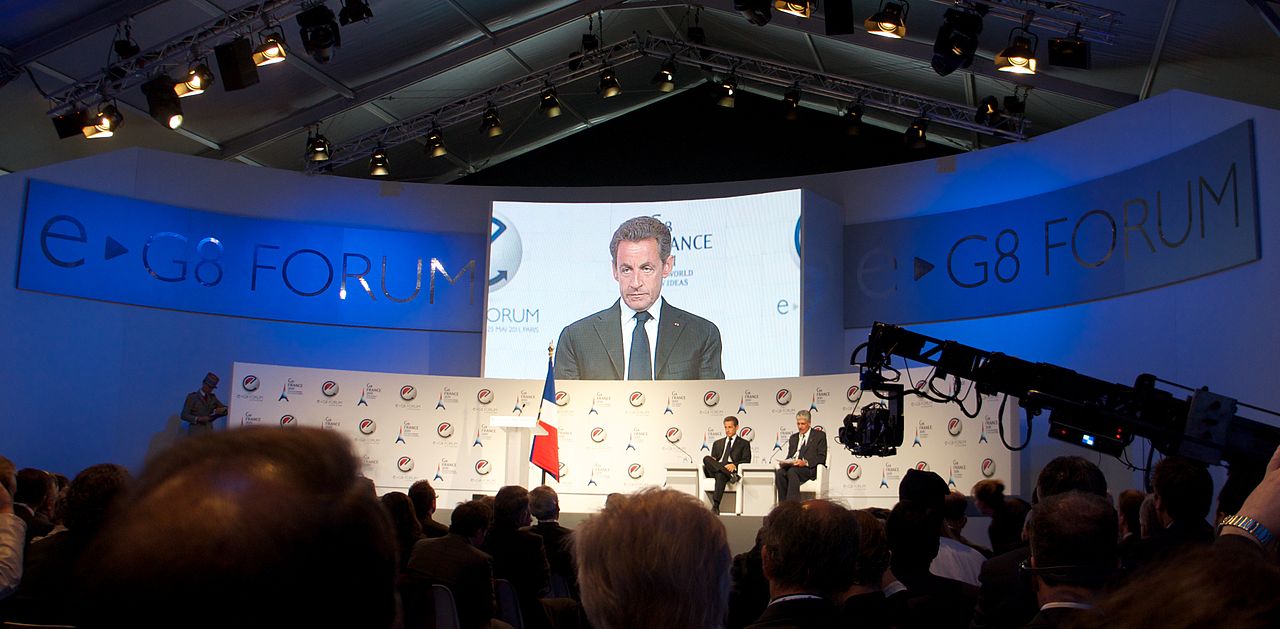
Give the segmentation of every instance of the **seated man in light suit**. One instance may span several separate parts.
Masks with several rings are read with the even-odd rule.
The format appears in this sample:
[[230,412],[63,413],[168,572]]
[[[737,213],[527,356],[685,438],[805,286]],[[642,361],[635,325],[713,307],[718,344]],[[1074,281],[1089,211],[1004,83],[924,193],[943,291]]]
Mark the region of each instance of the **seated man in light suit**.
[[663,281],[672,271],[675,257],[671,255],[671,234],[666,225],[653,217],[641,216],[627,220],[615,231],[610,244],[614,279],[618,282],[621,298],[610,307],[566,326],[560,335],[555,356],[555,378],[560,379],[583,380],[655,380],[723,379],[720,332],[714,323],[673,306],[660,297]]
[[736,435],[739,423],[736,416],[726,416],[724,420],[725,437],[716,440],[712,446],[711,455],[704,457],[703,470],[706,477],[716,479],[712,500],[712,508],[717,514],[727,483],[740,481],[737,465],[751,462],[750,442]]
[[816,478],[818,465],[826,465],[827,445],[825,432],[811,430],[811,415],[809,410],[800,410],[796,415],[797,431],[789,439],[788,453],[786,459],[775,473],[775,483],[778,493],[778,501],[799,500],[800,485],[804,482]]

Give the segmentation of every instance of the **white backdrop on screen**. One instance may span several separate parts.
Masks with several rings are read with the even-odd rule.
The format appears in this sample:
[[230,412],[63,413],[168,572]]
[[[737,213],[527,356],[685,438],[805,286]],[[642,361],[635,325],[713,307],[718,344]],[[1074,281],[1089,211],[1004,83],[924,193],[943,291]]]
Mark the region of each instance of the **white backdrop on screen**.
[[792,190],[750,196],[654,203],[552,203],[494,202],[484,372],[490,378],[539,378],[545,373],[546,347],[555,342],[564,326],[609,306],[619,299],[619,286],[612,276],[608,244],[616,227],[629,218],[649,214],[668,224],[673,234],[674,268],[660,293],[670,304],[710,320],[719,327],[723,341],[722,364],[727,379],[795,376],[800,373],[800,259],[797,241],[802,191]]

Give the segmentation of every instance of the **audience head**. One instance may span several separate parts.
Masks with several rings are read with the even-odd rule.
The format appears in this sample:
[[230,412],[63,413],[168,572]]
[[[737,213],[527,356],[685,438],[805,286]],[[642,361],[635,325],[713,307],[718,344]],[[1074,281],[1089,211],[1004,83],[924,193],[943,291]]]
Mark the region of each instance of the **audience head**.
[[493,529],[516,529],[530,524],[530,499],[528,490],[520,486],[506,486],[501,488],[495,496],[493,508]]
[[859,550],[855,565],[854,584],[879,590],[884,572],[889,568],[889,552],[885,532],[884,523],[869,510],[852,511],[859,528],[858,534]]
[[946,481],[934,472],[911,468],[906,473],[899,485],[899,501],[909,500],[939,511],[943,508],[945,498],[950,492]]
[[393,491],[383,495],[379,500],[392,525],[393,530],[400,546],[402,556],[406,555],[411,551],[413,542],[422,537],[422,528],[410,499],[404,492]]
[[1118,499],[1118,513],[1120,520],[1121,534],[1126,535],[1130,534],[1139,535],[1141,530],[1139,513],[1143,502],[1146,496],[1142,491],[1128,489],[1121,492]]
[[16,490],[13,495],[14,502],[26,505],[35,511],[49,511],[56,496],[56,482],[52,475],[42,470],[33,468],[23,468],[17,472],[16,481]]
[[115,505],[123,498],[133,480],[131,474],[121,466],[113,464],[97,464],[82,470],[69,485],[62,507],[64,523],[68,530],[76,534],[94,535],[101,529]]
[[1155,504],[1155,498],[1154,494],[1147,494],[1142,503],[1139,512],[1139,520],[1141,537],[1146,538],[1151,537],[1155,532],[1161,528],[1158,515]]
[[574,534],[573,552],[578,569],[582,605],[591,624],[597,629],[617,629],[631,627],[660,627],[664,629],[699,629],[722,626],[727,611],[731,560],[725,528],[719,519],[693,497],[674,490],[652,488],[611,503],[580,526]]
[[1049,496],[1070,491],[1080,491],[1101,496],[1107,496],[1107,485],[1105,477],[1097,465],[1079,456],[1061,456],[1052,460],[1042,469],[1037,481],[1036,491],[1033,495],[1033,504]]
[[1023,546],[1023,533],[1027,517],[1031,510],[1031,505],[1024,500],[1014,497],[1006,497],[1004,507],[994,513],[988,530],[993,552],[1000,553]]
[[475,500],[459,504],[452,512],[449,532],[471,539],[482,541],[485,533],[490,525],[493,515],[492,509],[482,501]]
[[975,484],[972,490],[972,494],[979,509],[986,515],[990,516],[1004,507],[1005,495],[1004,497],[1005,486],[1002,481],[994,479],[986,479]]
[[1156,508],[1162,524],[1166,526],[1173,522],[1181,522],[1206,519],[1211,505],[1213,494],[1213,481],[1205,465],[1187,458],[1178,456],[1171,456],[1163,459],[1156,464],[1152,477],[1152,484]]
[[770,512],[764,535],[762,554],[763,569],[773,596],[789,593],[811,593],[829,597],[844,593],[853,584],[859,551],[859,536],[858,521],[851,511],[829,500],[809,500],[802,502],[789,501],[780,504]]
[[797,431],[802,434],[806,433],[810,429],[811,421],[811,412],[808,410],[799,410],[796,414]]
[[967,516],[966,512],[969,504],[969,498],[962,493],[952,491],[945,496],[942,510],[944,522],[948,528],[953,531],[957,535],[962,532],[967,522]]
[[89,554],[86,609],[93,612],[79,624],[86,626],[154,626],[221,627],[251,624],[262,626],[389,626],[395,615],[395,546],[388,520],[360,476],[360,465],[343,436],[316,429],[281,430],[246,428],[185,441],[151,460]]
[[437,493],[426,479],[417,481],[411,485],[408,491],[408,495],[412,502],[416,513],[421,521],[426,521],[435,513],[436,509]]
[[558,519],[560,511],[558,500],[558,495],[553,488],[544,485],[535,488],[529,492],[529,509],[532,516],[540,521],[549,521]]
[[1096,590],[1101,588],[1118,566],[1117,514],[1107,499],[1102,496],[1076,491],[1047,496],[1033,510],[1030,528],[1031,561],[1036,576],[1049,586],[1070,585]]
[[929,566],[937,554],[940,541],[939,536],[942,520],[940,511],[930,508],[926,505],[908,500],[897,503],[891,512],[886,527],[886,538],[891,554],[891,563],[894,573],[899,576],[917,574],[928,571]]

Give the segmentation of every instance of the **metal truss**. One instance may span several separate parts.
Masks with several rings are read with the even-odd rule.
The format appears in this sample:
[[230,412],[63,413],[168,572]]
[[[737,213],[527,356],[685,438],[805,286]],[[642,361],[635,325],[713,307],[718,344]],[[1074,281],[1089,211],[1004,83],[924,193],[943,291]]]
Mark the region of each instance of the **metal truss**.
[[853,79],[815,71],[805,68],[747,56],[710,47],[650,35],[644,40],[643,49],[646,54],[661,58],[670,58],[682,64],[713,70],[744,80],[785,88],[798,87],[802,92],[823,96],[851,104],[859,103],[866,107],[911,117],[924,117],[934,122],[984,135],[1015,141],[1024,140],[1026,120],[1022,116],[1007,118],[1003,125],[989,126],[975,122],[975,107]]
[[986,5],[989,9],[987,15],[1019,23],[1030,21],[1030,27],[1060,33],[1064,35],[1074,35],[1086,40],[1106,44],[1115,44],[1115,31],[1124,14],[1118,11],[1072,0],[931,0],[937,4],[952,5],[972,8],[977,5]]
[[577,56],[553,66],[541,69],[495,87],[469,95],[432,110],[397,121],[331,147],[331,158],[323,162],[307,162],[306,173],[324,172],[361,159],[367,159],[373,150],[379,147],[387,148],[415,140],[425,135],[435,126],[444,127],[481,115],[489,106],[501,107],[531,97],[538,97],[545,88],[568,84],[600,73],[606,65],[619,66],[644,56],[639,40],[634,36],[619,43]]
[[261,3],[238,9],[131,57],[120,61],[90,77],[62,88],[50,95],[52,107],[47,114],[54,116],[70,113],[79,108],[87,108],[117,95],[150,79],[160,72],[165,72],[174,67],[182,67],[208,54],[216,46],[240,36],[275,27],[302,11],[303,5],[297,0],[266,0]]

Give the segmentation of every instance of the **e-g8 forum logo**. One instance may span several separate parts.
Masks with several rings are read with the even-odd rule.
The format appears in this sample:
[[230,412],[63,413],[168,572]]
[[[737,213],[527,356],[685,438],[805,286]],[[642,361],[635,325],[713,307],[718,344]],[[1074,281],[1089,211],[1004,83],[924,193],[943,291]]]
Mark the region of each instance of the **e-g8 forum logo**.
[[400,397],[405,401],[411,401],[416,398],[417,390],[413,385],[404,385],[400,390]]
[[397,468],[402,472],[410,472],[414,467],[414,463],[413,459],[407,456],[401,456],[397,462]]
[[248,392],[256,391],[260,385],[260,381],[256,375],[247,375],[242,380],[241,384],[243,389]]
[[374,433],[376,429],[376,424],[373,419],[365,418],[360,421],[359,426],[359,431],[365,435],[370,435]]
[[636,407],[640,407],[645,403],[646,399],[644,393],[639,391],[636,391],[631,393],[628,399],[631,406]]
[[596,427],[591,430],[590,435],[591,440],[596,443],[600,443],[604,442],[607,436],[606,430],[602,427]]
[[949,419],[947,426],[948,433],[952,436],[959,436],[962,431],[962,422],[957,418],[954,417]]
[[678,443],[682,437],[682,430],[678,427],[669,427],[665,434],[667,441],[673,444]]
[[856,481],[860,479],[862,475],[862,469],[860,465],[856,463],[850,463],[847,468],[846,473],[847,478],[851,481]]
[[708,407],[713,407],[717,405],[720,399],[718,392],[713,390],[709,390],[704,394],[703,399],[704,404]]
[[441,422],[437,427],[436,431],[439,437],[447,439],[454,434],[454,427],[452,423],[448,422]]
[[327,397],[334,397],[339,391],[339,385],[334,381],[330,380],[323,383],[321,389],[323,394]]
[[633,463],[628,466],[627,473],[630,478],[637,480],[643,477],[644,473],[644,469],[642,465],[638,463]]
[[520,237],[512,222],[504,216],[495,212],[491,218],[490,253],[490,275],[488,281],[489,291],[499,290],[511,281],[519,268],[522,256],[522,245]]

